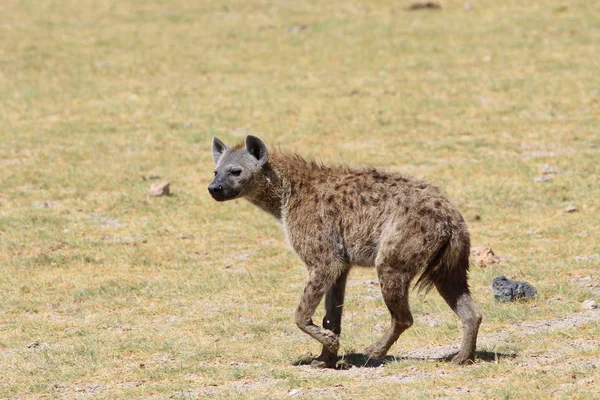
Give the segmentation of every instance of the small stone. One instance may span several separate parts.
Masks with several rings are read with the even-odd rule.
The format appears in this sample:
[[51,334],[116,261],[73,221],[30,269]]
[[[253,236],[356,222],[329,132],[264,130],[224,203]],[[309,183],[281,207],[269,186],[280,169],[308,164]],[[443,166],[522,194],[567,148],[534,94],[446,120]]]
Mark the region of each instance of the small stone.
[[517,301],[515,300],[534,298],[538,291],[532,286],[526,282],[519,282],[510,280],[503,276],[495,277],[492,284],[493,292],[496,300],[504,302]]
[[578,210],[576,206],[572,205],[568,205],[564,210],[564,212],[568,213],[572,213],[577,211]]
[[543,175],[554,174],[559,174],[560,172],[560,171],[555,169],[548,164],[544,164],[544,165],[541,172]]
[[301,24],[297,24],[290,27],[289,27],[287,31],[290,33],[292,33],[296,34],[301,32],[307,29],[308,27],[307,25]]
[[597,309],[598,307],[598,305],[596,301],[591,299],[590,299],[583,301],[581,304],[581,308],[584,309],[588,310]]
[[468,11],[472,10],[474,8],[473,4],[469,2],[465,2],[463,5],[463,10]]
[[152,196],[168,196],[170,193],[170,188],[169,190],[170,183],[168,182],[159,182],[151,185],[150,188],[149,194]]
[[300,393],[300,390],[298,389],[293,389],[289,391],[287,395],[290,396],[295,396]]
[[550,182],[552,181],[552,177],[545,175],[544,175],[535,179],[535,182],[540,183]]
[[473,247],[471,250],[471,255],[475,257],[475,262],[481,267],[486,267],[497,263],[501,261],[500,257],[496,256],[492,249],[488,247]]

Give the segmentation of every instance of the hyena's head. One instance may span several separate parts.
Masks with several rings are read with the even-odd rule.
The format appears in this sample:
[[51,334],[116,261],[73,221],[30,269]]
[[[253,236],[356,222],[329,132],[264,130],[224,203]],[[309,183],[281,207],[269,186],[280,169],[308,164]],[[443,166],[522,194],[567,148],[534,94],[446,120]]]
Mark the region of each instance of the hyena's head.
[[231,200],[248,194],[252,191],[256,178],[260,175],[262,170],[268,159],[268,154],[267,147],[261,139],[255,136],[248,135],[245,139],[244,145],[232,148],[229,147],[216,137],[212,138],[212,153],[215,166],[214,172],[215,176],[214,181],[207,187],[214,200],[221,201]]

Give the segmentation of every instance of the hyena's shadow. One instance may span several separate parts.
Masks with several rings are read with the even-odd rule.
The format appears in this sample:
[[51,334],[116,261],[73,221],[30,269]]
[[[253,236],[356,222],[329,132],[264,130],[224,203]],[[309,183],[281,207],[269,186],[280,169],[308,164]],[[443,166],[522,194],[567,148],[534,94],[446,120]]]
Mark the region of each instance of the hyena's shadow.
[[[373,359],[362,353],[349,353],[339,358],[335,369],[342,370],[349,369],[353,367],[362,368],[377,368],[393,362],[409,360],[418,361],[429,361],[450,362],[457,352],[454,352],[433,357],[429,356],[417,357],[419,356],[397,356],[389,355],[382,359]],[[503,359],[511,359],[516,357],[517,353],[501,353],[481,350],[483,351],[476,351],[476,361],[489,362],[496,362]],[[293,363],[294,366],[310,365],[313,359],[309,357],[304,357]]]

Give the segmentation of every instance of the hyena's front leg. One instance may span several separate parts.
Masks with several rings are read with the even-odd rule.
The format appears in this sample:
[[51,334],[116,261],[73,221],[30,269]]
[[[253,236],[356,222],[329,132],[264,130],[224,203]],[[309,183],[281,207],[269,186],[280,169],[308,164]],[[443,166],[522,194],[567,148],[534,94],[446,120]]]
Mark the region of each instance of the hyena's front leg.
[[336,355],[339,347],[339,336],[331,330],[319,327],[313,323],[312,318],[318,305],[326,292],[338,278],[340,274],[332,274],[332,271],[342,271],[341,269],[333,268],[324,271],[318,268],[309,268],[309,276],[305,286],[301,300],[296,312],[296,324],[302,331],[308,334],[323,345],[324,349],[331,353]]
[[[341,323],[343,308],[346,283],[348,271],[344,271],[337,279],[328,291],[325,297],[325,315],[323,319],[323,327],[331,331],[339,337],[341,330]],[[323,347],[321,355],[314,360],[311,365],[314,368],[334,368],[337,362],[337,352],[330,352],[325,345]]]

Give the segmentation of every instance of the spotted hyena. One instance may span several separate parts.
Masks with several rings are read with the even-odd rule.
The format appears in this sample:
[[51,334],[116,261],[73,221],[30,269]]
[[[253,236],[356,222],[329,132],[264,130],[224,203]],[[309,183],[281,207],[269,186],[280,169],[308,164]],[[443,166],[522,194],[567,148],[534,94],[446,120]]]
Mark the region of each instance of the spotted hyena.
[[[383,336],[364,351],[368,357],[383,358],[401,333],[414,324],[408,301],[411,281],[420,274],[415,286],[426,290],[434,286],[452,309],[461,319],[464,331],[461,349],[453,358],[454,362],[461,364],[474,361],[478,329],[482,318],[472,300],[467,280],[469,264],[470,239],[467,227],[457,208],[435,187],[417,179],[397,173],[384,172],[373,168],[354,168],[346,166],[329,166],[306,160],[295,154],[268,150],[262,140],[249,134],[243,143],[230,148],[214,136],[212,143],[215,178],[207,189],[216,201],[245,198],[280,221],[288,242],[306,265],[308,276],[295,317],[298,327],[323,345],[322,354],[312,362],[314,367],[332,367],[336,364],[346,281],[351,265],[374,266],[377,271],[384,300],[391,314],[391,326]],[[324,295],[326,312],[322,328],[313,323],[312,316]]]

